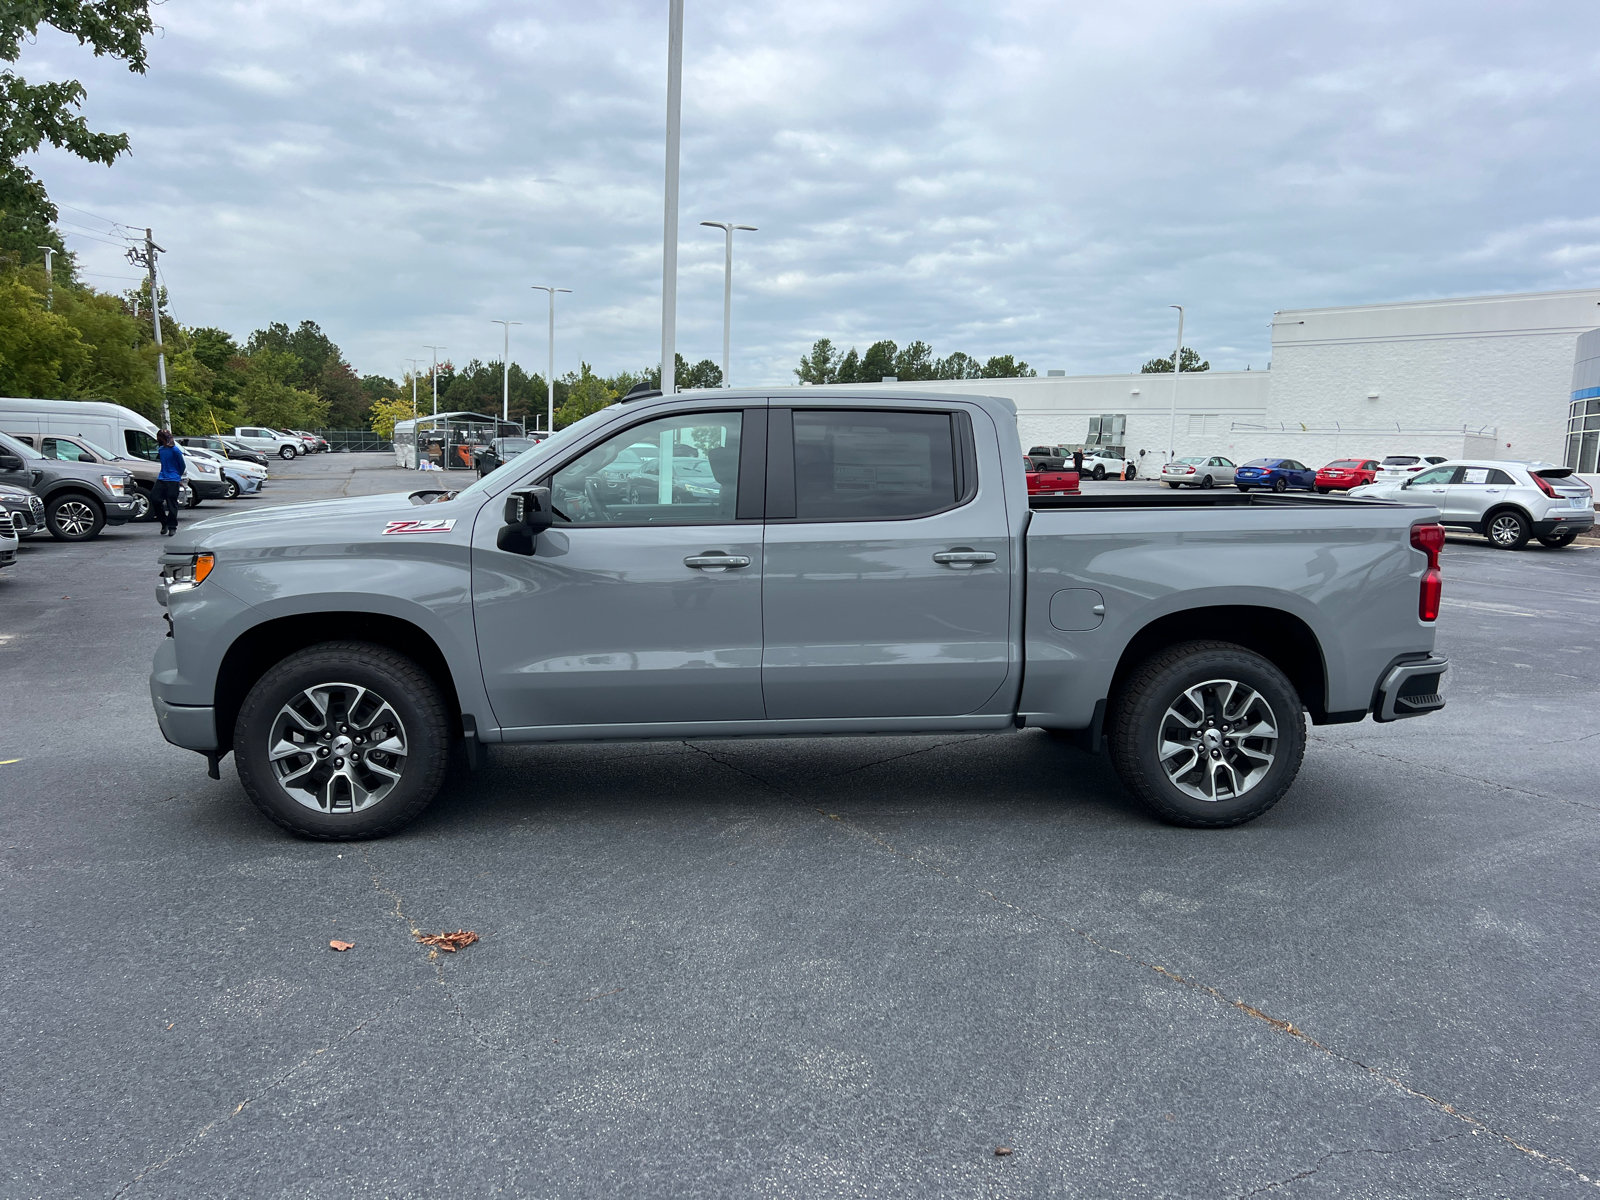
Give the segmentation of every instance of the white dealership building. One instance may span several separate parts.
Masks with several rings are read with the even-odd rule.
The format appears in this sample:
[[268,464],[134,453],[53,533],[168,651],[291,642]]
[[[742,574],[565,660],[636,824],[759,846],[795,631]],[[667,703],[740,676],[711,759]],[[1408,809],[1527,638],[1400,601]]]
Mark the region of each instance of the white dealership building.
[[[1280,311],[1271,315],[1271,367],[1264,371],[1068,376],[920,383],[916,389],[1001,395],[1016,402],[1023,445],[1093,443],[1123,446],[1130,457],[1154,466],[1167,454],[1223,454],[1237,462],[1268,455],[1294,458],[1315,467],[1342,456],[1377,456],[1399,452],[1566,462],[1572,409],[1580,409],[1573,454],[1582,454],[1581,430],[1587,422],[1578,351],[1578,336],[1600,327],[1600,289]],[[1593,448],[1587,462],[1571,462],[1587,473],[1595,471]]]

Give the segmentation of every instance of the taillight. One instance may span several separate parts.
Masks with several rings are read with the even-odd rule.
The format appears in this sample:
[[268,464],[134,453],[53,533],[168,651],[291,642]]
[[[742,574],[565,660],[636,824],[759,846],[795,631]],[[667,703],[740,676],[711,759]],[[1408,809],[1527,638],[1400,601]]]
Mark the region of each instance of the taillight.
[[1442,576],[1439,565],[1439,556],[1445,542],[1445,530],[1441,524],[1419,524],[1411,527],[1410,541],[1413,547],[1426,553],[1428,557],[1428,565],[1421,582],[1419,597],[1419,618],[1424,621],[1435,621],[1439,615],[1442,593]]
[[1557,494],[1549,483],[1542,476],[1535,472],[1530,472],[1531,477],[1540,490],[1548,496],[1552,498],[1557,498]]

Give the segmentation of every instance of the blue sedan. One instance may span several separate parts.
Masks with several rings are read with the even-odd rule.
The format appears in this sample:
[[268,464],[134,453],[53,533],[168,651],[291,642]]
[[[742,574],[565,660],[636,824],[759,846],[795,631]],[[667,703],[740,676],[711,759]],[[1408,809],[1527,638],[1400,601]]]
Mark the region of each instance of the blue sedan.
[[1260,488],[1281,493],[1293,488],[1311,491],[1315,488],[1316,471],[1295,460],[1283,458],[1261,458],[1248,462],[1235,471],[1235,484],[1240,491],[1247,491],[1253,488]]

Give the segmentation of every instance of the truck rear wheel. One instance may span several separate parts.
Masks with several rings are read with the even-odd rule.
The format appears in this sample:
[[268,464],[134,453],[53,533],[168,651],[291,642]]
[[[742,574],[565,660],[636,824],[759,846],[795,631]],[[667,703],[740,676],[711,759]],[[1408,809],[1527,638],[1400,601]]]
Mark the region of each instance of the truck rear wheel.
[[234,751],[240,780],[255,806],[281,827],[306,838],[341,841],[381,837],[405,827],[433,800],[446,775],[451,741],[447,710],[435,682],[412,659],[385,647],[358,642],[328,642],[297,651],[266,672],[249,691],[234,725]]
[[1173,646],[1150,657],[1132,671],[1113,698],[1108,734],[1111,761],[1125,787],[1164,822],[1195,828],[1225,828],[1251,820],[1275,805],[1294,782],[1303,758],[1306,738],[1301,699],[1283,672],[1265,657],[1232,643],[1196,640]]

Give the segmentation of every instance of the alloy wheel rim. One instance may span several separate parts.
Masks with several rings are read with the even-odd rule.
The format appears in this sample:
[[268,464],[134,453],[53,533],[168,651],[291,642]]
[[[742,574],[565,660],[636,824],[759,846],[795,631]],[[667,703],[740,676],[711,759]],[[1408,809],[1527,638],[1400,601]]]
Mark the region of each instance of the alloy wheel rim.
[[268,757],[277,783],[290,798],[307,809],[328,815],[361,812],[383,801],[401,781],[409,750],[405,727],[391,704],[374,690],[348,682],[330,682],[305,688],[284,704],[272,722],[267,739]]
[[86,503],[79,501],[66,501],[56,509],[56,523],[62,532],[73,536],[82,535],[93,527],[93,514]]
[[1509,544],[1515,541],[1520,531],[1520,524],[1515,518],[1507,516],[1501,516],[1494,521],[1491,526],[1491,535],[1494,540],[1503,544]]
[[1158,757],[1169,782],[1188,797],[1209,803],[1239,799],[1257,787],[1276,761],[1278,721],[1269,703],[1259,692],[1238,680],[1212,679],[1186,688],[1168,707],[1157,730]]
[[136,491],[133,498],[134,511],[133,515],[136,520],[144,519],[149,515],[151,507],[149,498],[141,491]]

